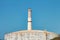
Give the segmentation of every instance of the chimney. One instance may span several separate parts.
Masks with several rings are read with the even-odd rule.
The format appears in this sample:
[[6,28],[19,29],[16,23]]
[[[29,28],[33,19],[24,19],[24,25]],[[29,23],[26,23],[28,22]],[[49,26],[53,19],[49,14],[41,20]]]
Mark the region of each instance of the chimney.
[[31,18],[32,14],[31,16],[32,11],[29,7],[28,12],[28,30],[32,30],[32,16]]

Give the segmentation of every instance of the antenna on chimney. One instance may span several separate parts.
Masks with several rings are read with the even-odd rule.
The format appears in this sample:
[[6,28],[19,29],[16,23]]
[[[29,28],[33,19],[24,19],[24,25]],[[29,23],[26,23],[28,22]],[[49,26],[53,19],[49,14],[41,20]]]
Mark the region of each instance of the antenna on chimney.
[[28,10],[28,30],[32,30],[32,14],[31,16],[32,11],[30,7]]

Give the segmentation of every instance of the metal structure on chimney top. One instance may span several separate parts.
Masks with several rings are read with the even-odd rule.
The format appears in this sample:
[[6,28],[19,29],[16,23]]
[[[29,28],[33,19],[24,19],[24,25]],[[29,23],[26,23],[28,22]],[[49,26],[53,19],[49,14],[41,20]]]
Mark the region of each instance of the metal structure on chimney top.
[[4,39],[7,40],[49,40],[53,38],[58,36],[58,34],[51,32],[50,32],[43,30],[32,30],[32,19],[31,12],[32,14],[32,9],[29,8],[28,11],[28,28],[27,26],[28,30],[25,30],[14,32],[6,34],[5,35]]

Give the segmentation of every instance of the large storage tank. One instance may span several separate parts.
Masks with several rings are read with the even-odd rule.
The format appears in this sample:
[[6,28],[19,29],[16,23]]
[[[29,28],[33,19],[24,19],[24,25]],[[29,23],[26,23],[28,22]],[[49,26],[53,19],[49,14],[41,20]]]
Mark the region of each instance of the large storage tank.
[[32,30],[32,26],[31,13],[31,9],[28,9],[28,30],[19,31],[6,34],[5,33],[5,38],[4,36],[5,40],[49,40],[53,38],[58,36],[59,35],[52,32],[45,31],[43,30],[44,31],[40,30]]

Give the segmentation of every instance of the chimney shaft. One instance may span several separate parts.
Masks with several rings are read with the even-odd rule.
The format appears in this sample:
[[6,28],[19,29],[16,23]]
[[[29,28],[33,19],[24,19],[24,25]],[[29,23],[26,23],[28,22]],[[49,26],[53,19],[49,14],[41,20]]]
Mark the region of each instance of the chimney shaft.
[[31,15],[32,11],[29,7],[28,12],[28,30],[31,30],[32,28],[32,20]]

